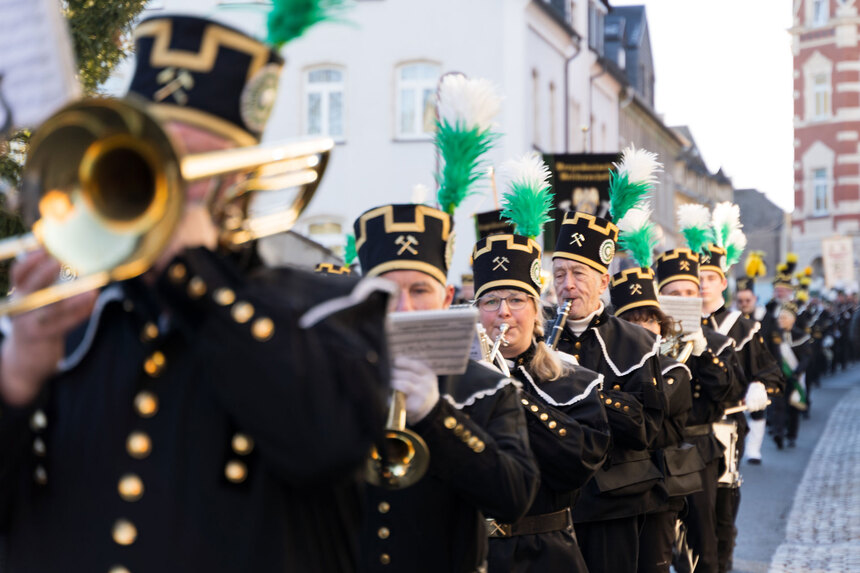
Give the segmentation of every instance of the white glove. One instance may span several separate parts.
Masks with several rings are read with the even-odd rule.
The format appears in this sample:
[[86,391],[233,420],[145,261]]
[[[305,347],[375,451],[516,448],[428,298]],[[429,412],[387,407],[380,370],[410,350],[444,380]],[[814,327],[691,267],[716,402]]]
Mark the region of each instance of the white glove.
[[768,399],[766,389],[764,384],[760,382],[754,381],[749,386],[745,398],[745,402],[750,412],[762,411],[766,408]]
[[692,355],[698,357],[707,349],[707,342],[701,329],[695,332],[690,333],[681,338],[683,342],[693,342],[693,346]]
[[404,393],[405,397],[406,419],[409,424],[415,424],[426,416],[433,408],[439,400],[438,379],[434,372],[422,361],[400,356],[394,359],[392,367],[391,385],[393,389]]

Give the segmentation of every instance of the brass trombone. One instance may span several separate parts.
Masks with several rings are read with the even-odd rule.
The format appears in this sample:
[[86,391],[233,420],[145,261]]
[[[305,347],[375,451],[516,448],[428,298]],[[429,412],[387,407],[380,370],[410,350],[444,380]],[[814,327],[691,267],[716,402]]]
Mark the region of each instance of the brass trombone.
[[[82,274],[81,278],[56,284],[25,296],[8,298],[0,303],[0,315],[19,314],[147,271],[167,245],[183,213],[187,183],[226,174],[247,174],[228,196],[210,205],[215,222],[221,227],[221,244],[233,246],[290,228],[314,195],[334,143],[328,137],[187,155],[178,151],[160,123],[145,111],[145,106],[128,100],[90,99],[68,105],[44,122],[33,135],[24,168],[20,198],[22,218],[33,229],[30,234],[0,241],[0,261],[43,246],[60,262]],[[292,187],[300,189],[287,210],[258,222],[247,217],[252,192]]]

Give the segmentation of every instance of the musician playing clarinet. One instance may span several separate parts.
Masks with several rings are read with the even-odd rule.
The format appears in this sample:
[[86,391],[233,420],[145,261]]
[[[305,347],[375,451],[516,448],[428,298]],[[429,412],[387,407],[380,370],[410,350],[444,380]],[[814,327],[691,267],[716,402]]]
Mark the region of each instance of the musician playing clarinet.
[[[540,489],[526,516],[514,522],[490,520],[489,572],[587,572],[586,567],[574,536],[570,508],[578,496],[578,492],[605,461],[610,439],[606,412],[598,394],[604,377],[575,363],[572,357],[552,350],[545,344],[540,303],[541,277],[541,251],[533,237],[516,234],[491,235],[478,242],[473,249],[473,268],[480,321],[491,338],[500,337],[503,325],[508,325],[500,350],[512,377],[521,383],[520,400],[527,422],[530,444],[540,467]],[[501,173],[512,172],[513,188],[505,197],[505,205],[529,203],[548,193],[549,186],[543,178],[529,178],[527,174],[548,173],[539,157],[527,156],[505,164]],[[545,217],[533,220],[538,209],[505,209],[517,232],[538,232]]]

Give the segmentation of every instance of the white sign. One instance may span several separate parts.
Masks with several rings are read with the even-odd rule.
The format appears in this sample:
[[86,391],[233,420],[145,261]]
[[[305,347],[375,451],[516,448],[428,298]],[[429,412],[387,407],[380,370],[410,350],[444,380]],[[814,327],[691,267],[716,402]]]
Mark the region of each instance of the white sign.
[[822,239],[822,257],[826,284],[827,288],[851,286],[854,282],[853,242],[850,237],[840,236]]
[[61,3],[56,0],[0,0],[0,136],[20,127],[36,127],[45,119],[65,104],[79,96],[80,88],[76,78],[75,60],[64,17],[61,12]]

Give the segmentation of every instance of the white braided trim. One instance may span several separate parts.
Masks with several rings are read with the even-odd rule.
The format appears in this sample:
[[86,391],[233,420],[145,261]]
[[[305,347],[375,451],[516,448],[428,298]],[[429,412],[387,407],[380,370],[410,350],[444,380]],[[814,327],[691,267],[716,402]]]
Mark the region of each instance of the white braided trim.
[[568,401],[564,402],[558,402],[548,394],[538,387],[531,376],[523,366],[518,367],[523,373],[530,384],[542,399],[553,406],[566,406],[574,404],[584,399],[593,392],[596,386],[599,390],[603,390],[603,375],[598,374],[597,378],[590,382],[586,389],[580,394],[575,396]]
[[647,361],[651,357],[658,354],[660,346],[660,337],[658,336],[655,341],[651,351],[644,355],[642,357],[639,363],[635,364],[625,371],[621,372],[615,364],[610,358],[604,342],[598,331],[595,328],[595,335],[603,351],[603,355],[610,367],[617,376],[624,376],[635,370],[641,368]]
[[501,378],[496,386],[473,394],[462,403],[458,402],[449,394],[443,394],[442,397],[457,409],[463,409],[464,407],[471,406],[478,400],[491,396],[507,385],[512,384],[519,390],[522,386],[520,382],[510,378]]

